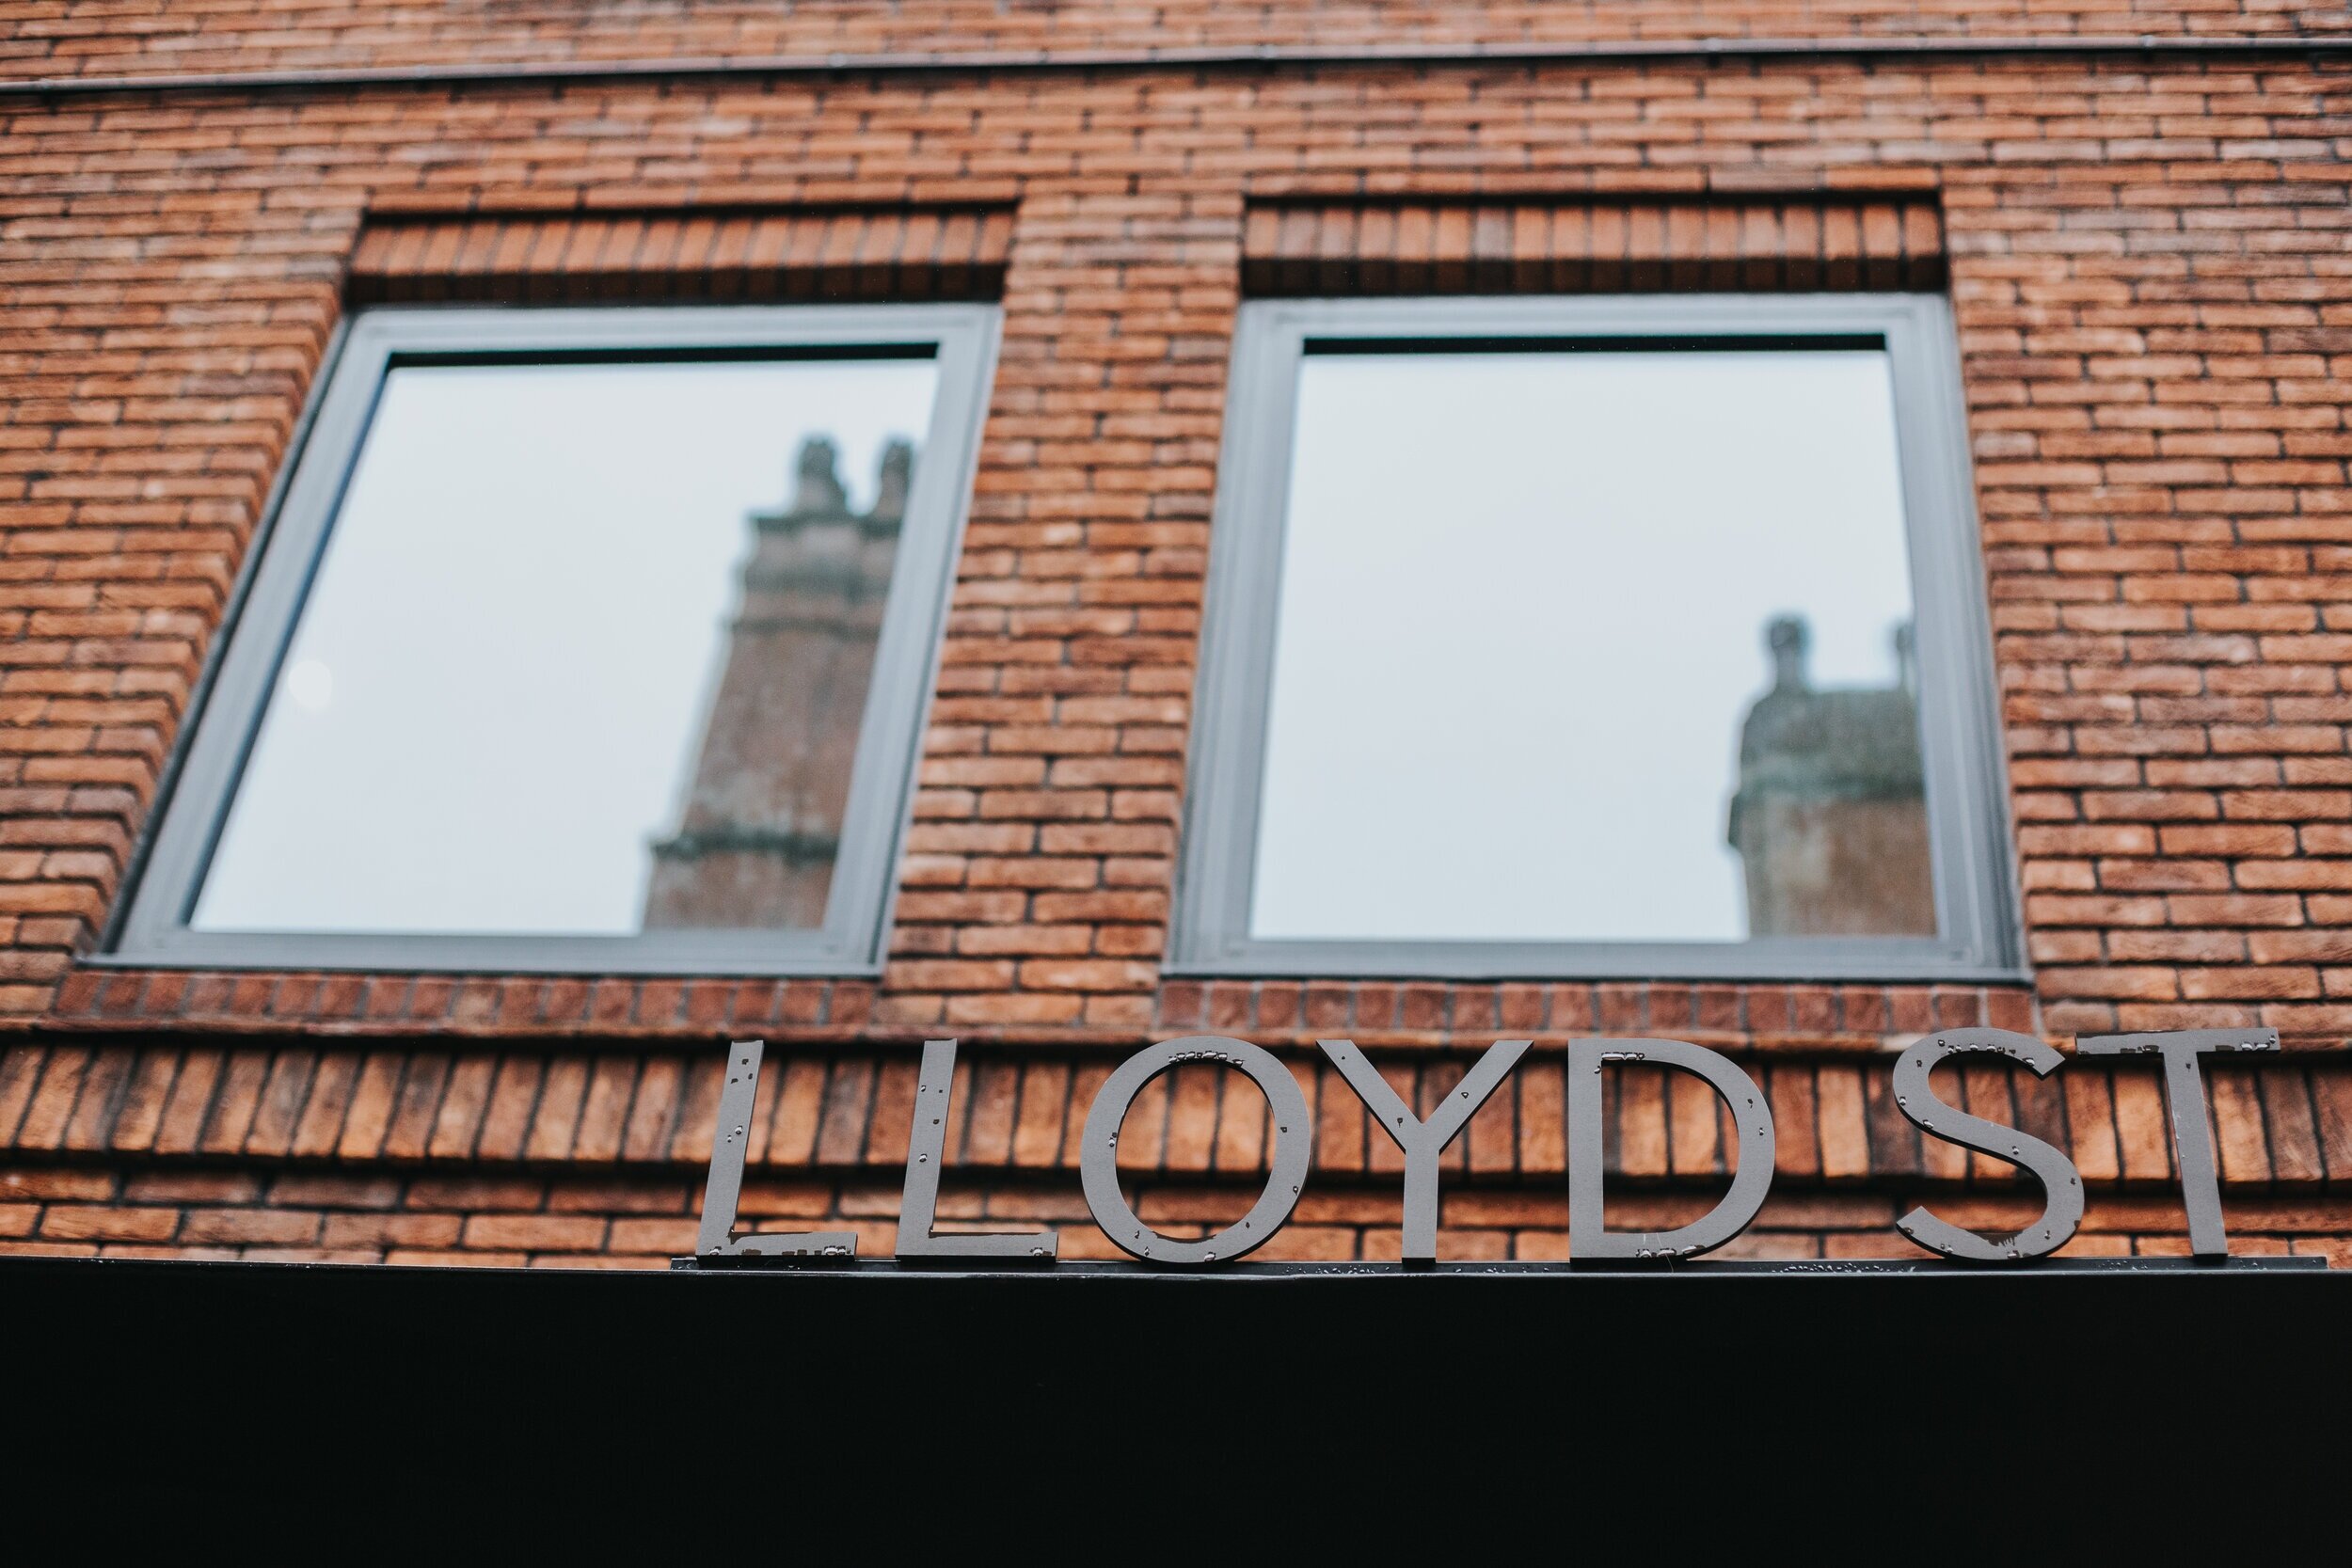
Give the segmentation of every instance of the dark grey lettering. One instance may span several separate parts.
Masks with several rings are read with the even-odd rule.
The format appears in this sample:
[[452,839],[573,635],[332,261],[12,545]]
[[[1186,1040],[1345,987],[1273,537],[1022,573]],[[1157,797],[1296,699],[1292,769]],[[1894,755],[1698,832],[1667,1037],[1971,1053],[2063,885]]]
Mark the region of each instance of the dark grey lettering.
[[[1266,1051],[1236,1038],[1200,1036],[1160,1042],[1131,1056],[1106,1080],[1090,1107],[1082,1140],[1081,1173],[1085,1197],[1097,1225],[1117,1246],[1137,1259],[1158,1263],[1199,1264],[1233,1260],[1266,1243],[1287,1220],[1296,1203],[1310,1167],[1313,1131],[1304,1095],[1292,1072]],[[1136,1214],[1120,1191],[1116,1167],[1117,1137],[1133,1100],[1151,1079],[1184,1063],[1198,1061],[1236,1068],[1250,1077],[1264,1095],[1270,1110],[1271,1173],[1259,1200],[1236,1225],[1199,1242],[1171,1239],[1149,1228]]]
[[1424,1121],[1418,1118],[1353,1042],[1345,1039],[1325,1039],[1317,1043],[1370,1111],[1372,1118],[1406,1155],[1403,1198],[1403,1260],[1408,1263],[1435,1261],[1438,1211],[1440,1156],[1480,1106],[1505,1079],[1533,1042],[1523,1039],[1496,1041]]
[[1918,1244],[1947,1257],[1976,1261],[2020,1261],[2048,1255],[2073,1236],[2084,1213],[2084,1195],[2077,1170],[2065,1153],[2024,1132],[1969,1115],[1937,1099],[1930,1085],[1931,1068],[1949,1057],[1965,1054],[2000,1054],[2021,1063],[2042,1078],[2061,1066],[2065,1057],[2042,1041],[2008,1031],[1987,1028],[1943,1030],[1915,1043],[1897,1060],[1892,1082],[1899,1113],[1928,1134],[2021,1166],[2038,1178],[2046,1194],[2042,1214],[2007,1241],[1997,1243],[1936,1218],[1924,1208],[1915,1208],[1896,1222],[1898,1229]]
[[2201,1259],[2222,1259],[2228,1254],[2226,1231],[2219,1199],[2217,1164],[2207,1116],[2207,1101],[2197,1057],[2202,1053],[2278,1052],[2280,1040],[2275,1028],[2196,1030],[2077,1037],[2077,1053],[2092,1056],[2150,1054],[2161,1056],[2167,1106],[2189,1229],[2192,1254]]
[[730,1045],[696,1246],[698,1258],[771,1257],[782,1258],[849,1258],[854,1256],[857,1238],[853,1232],[781,1233],[758,1232],[738,1236],[733,1232],[764,1052],[764,1041],[737,1041]]
[[[1729,1059],[1707,1048],[1673,1039],[1582,1039],[1570,1042],[1567,1066],[1569,1133],[1571,1260],[1691,1258],[1724,1245],[1752,1223],[1768,1195],[1777,1148],[1770,1108],[1755,1083]],[[1709,1084],[1730,1110],[1739,1132],[1732,1188],[1715,1209],[1692,1224],[1665,1232],[1610,1232],[1604,1228],[1602,1066],[1611,1062],[1657,1064],[1692,1072]]]
[[948,1114],[951,1105],[956,1046],[954,1039],[936,1039],[925,1043],[911,1129],[896,1252],[898,1259],[992,1259],[1050,1263],[1057,1254],[1058,1234],[1055,1231],[933,1234]]

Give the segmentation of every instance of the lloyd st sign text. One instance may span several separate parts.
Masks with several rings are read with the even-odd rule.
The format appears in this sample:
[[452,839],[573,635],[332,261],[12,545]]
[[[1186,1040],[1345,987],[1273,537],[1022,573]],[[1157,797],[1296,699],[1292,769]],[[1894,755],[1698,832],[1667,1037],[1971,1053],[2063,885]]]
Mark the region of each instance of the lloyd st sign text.
[[[1093,1221],[1129,1256],[1157,1265],[1211,1266],[1243,1258],[1269,1241],[1288,1220],[1309,1178],[1314,1125],[1294,1073],[1268,1052],[1240,1039],[1199,1035],[1154,1044],[1125,1060],[1095,1096],[1082,1133],[1081,1181]],[[1678,1259],[1722,1247],[1756,1218],[1770,1190],[1775,1149],[1772,1118],[1763,1092],[1730,1058],[1693,1043],[1664,1039],[1587,1038],[1569,1043],[1566,1063],[1571,1256],[1580,1260]],[[1257,1201],[1238,1222],[1205,1239],[1176,1239],[1152,1230],[1134,1212],[1117,1180],[1117,1137],[1131,1104],[1151,1079],[1185,1062],[1208,1062],[1246,1073],[1264,1095],[1269,1109],[1270,1171]],[[1668,1232],[1615,1232],[1603,1227],[1603,1067],[1617,1061],[1652,1064],[1694,1074],[1713,1087],[1738,1129],[1739,1148],[1729,1193],[1702,1219]],[[2056,1251],[2074,1234],[2085,1212],[2081,1177],[2065,1152],[2024,1132],[1972,1116],[1936,1098],[1929,1078],[1938,1062],[1968,1055],[2007,1057],[2042,1078],[2061,1068],[2066,1057],[2042,1040],[2007,1031],[1965,1027],[1925,1036],[1894,1062],[1895,1103],[1922,1132],[2022,1167],[2042,1188],[2042,1212],[2013,1236],[1991,1239],[1915,1209],[1895,1223],[1911,1241],[1951,1259],[1994,1263],[2029,1260]],[[1418,1117],[1350,1040],[1327,1039],[1317,1044],[1405,1157],[1402,1259],[1406,1265],[1435,1261],[1441,1154],[1531,1047],[1527,1039],[1495,1041],[1431,1115]],[[2200,1060],[2204,1054],[2279,1050],[2276,1030],[2204,1030],[2081,1038],[2081,1055],[2147,1054],[2160,1059],[2193,1254],[2210,1259],[2228,1254]],[[924,1046],[901,1201],[897,1257],[906,1259],[980,1259],[1044,1263],[1057,1256],[1057,1232],[935,1233],[934,1224],[953,1081],[956,1042],[937,1039]],[[698,1261],[803,1260],[854,1256],[851,1232],[737,1234],[734,1227],[762,1059],[759,1041],[731,1046],[696,1249]]]

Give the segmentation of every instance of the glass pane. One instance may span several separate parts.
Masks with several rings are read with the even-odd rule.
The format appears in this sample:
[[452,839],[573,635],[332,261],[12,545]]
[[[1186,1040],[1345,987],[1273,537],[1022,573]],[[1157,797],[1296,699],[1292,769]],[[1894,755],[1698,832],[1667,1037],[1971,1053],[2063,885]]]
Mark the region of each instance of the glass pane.
[[814,927],[821,922],[917,436],[928,428],[936,372],[930,359],[733,363],[485,365],[395,368],[389,374],[192,917],[199,930],[625,934],[655,927]]
[[1692,942],[1844,934],[1932,934],[1934,917],[1909,630],[1912,615],[1889,367],[1883,352],[1311,353],[1301,366],[1251,921],[1258,938]]

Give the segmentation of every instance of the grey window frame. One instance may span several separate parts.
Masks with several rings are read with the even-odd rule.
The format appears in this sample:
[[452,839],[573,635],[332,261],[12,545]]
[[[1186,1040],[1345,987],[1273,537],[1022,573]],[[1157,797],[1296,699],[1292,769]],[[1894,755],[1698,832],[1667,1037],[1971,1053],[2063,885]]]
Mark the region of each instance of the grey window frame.
[[[1168,974],[1203,976],[1632,979],[1989,982],[2024,976],[2000,721],[1956,339],[1947,302],[1926,293],[1847,295],[1457,298],[1267,301],[1245,304],[1237,325],[1212,546]],[[1248,930],[1299,365],[1311,341],[1369,344],[1390,340],[1419,348],[1548,341],[1622,348],[1839,343],[1883,345],[1890,359],[1916,622],[1923,752],[1939,930],[1935,937],[1763,939],[1733,942],[1262,940]]]
[[[90,962],[135,967],[687,975],[869,975],[881,973],[922,732],[936,677],[943,625],[965,519],[1000,315],[993,305],[529,308],[384,307],[357,314],[321,372],[299,448],[287,464],[177,751],[111,938]],[[627,935],[201,931],[189,927],[190,914],[389,370],[403,359],[531,362],[586,356],[835,355],[927,349],[939,370],[931,420],[913,483],[851,775],[850,792],[823,926],[803,930],[665,930]]]

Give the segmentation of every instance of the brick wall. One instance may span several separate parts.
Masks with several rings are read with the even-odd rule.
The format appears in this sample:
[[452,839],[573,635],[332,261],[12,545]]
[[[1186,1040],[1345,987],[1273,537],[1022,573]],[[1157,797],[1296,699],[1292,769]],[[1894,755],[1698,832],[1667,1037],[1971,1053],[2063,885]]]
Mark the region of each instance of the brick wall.
[[[728,1034],[761,1034],[835,1082],[910,1071],[912,1043],[946,1032],[1014,1081],[1073,1075],[1154,1037],[1212,1026],[1289,1050],[1336,1031],[1429,1072],[1499,1034],[1667,1033],[1732,1048],[1773,1084],[1811,1084],[1764,1231],[1794,1247],[1907,1246],[1871,1216],[1929,1189],[1955,1217],[1994,1177],[1869,1131],[1886,1053],[1926,1028],[1980,1022],[2047,1034],[2209,1024],[2275,1024],[2293,1049],[2215,1110],[2243,1241],[2336,1248],[2352,1230],[2352,1116],[2341,1077],[2352,1018],[2352,492],[2344,483],[2352,61],[2328,52],[2233,54],[2232,40],[2344,26],[2341,7],[1463,7],[930,6],[158,8],[0,6],[0,64],[27,78],[493,60],[1214,43],[1240,33],[1315,44],[1735,36],[2195,33],[2221,40],[2208,55],[2000,49],[1934,57],[1088,66],[1082,69],[771,69],[660,78],[0,93],[0,1088],[7,1246],[291,1246],[358,1252],[658,1256],[692,1205],[695,1132],[680,1094],[640,1115],[647,1084],[695,1082]],[[1961,333],[2035,981],[2019,988],[1163,982],[1160,972],[1232,319],[1282,260],[1244,255],[1255,214],[1375,202],[1565,207],[1600,200],[1717,210],[1827,200],[1933,210]],[[135,973],[82,965],[114,900],[326,338],[393,229],[746,214],[781,229],[949,211],[1003,214],[1003,342],[885,974],[879,982]],[[2075,1245],[2177,1246],[2180,1214],[2148,1152],[2147,1095],[2084,1061],[2060,1075],[2096,1223]],[[1557,1244],[1551,1132],[1492,1108],[1474,1124],[1446,1244],[1460,1251]],[[488,1122],[497,1085],[529,1071],[536,1108],[559,1082],[621,1098],[622,1133],[433,1145],[443,1117]],[[853,1156],[782,1160],[774,1178],[852,1220],[886,1217],[899,1155],[863,1123]],[[1392,1249],[1392,1183],[1352,1173],[1327,1137],[1319,1213],[1289,1245]],[[1639,1097],[1614,1128],[1629,1189],[1674,1203],[1714,1164],[1649,1155]],[[1216,1163],[1142,1171],[1168,1215],[1208,1214],[1248,1179]],[[1063,1140],[1037,1132],[1013,1200],[1069,1209],[1076,1196]],[[374,1142],[349,1128],[379,1079],[393,1106]],[[629,1153],[629,1117],[665,1127],[657,1154]],[[965,1153],[976,1201],[997,1202],[988,1159]],[[416,1148],[390,1138],[402,1114],[428,1120]]]

